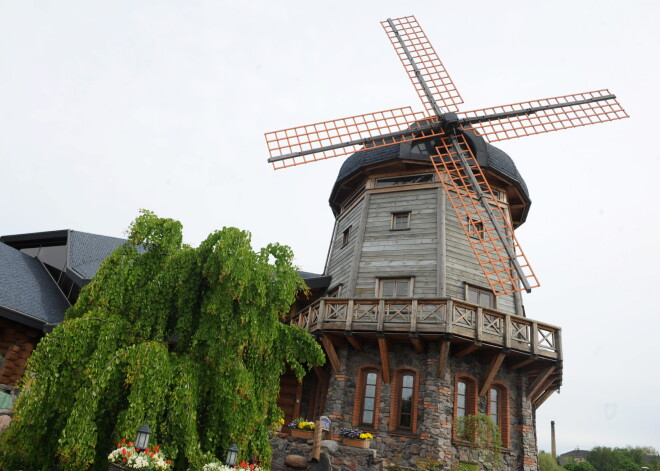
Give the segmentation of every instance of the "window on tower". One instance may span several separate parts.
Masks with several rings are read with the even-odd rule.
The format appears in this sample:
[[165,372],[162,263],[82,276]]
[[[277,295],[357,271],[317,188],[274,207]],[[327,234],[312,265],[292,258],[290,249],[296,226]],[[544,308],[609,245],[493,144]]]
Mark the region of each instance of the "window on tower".
[[492,291],[466,284],[466,300],[471,303],[484,307],[494,309],[496,308],[496,301],[494,293]]
[[377,279],[377,296],[380,297],[387,298],[412,297],[412,278],[385,278],[383,279]]
[[392,213],[391,224],[391,230],[406,230],[410,228],[410,218],[411,214],[410,210],[405,212],[398,212]]

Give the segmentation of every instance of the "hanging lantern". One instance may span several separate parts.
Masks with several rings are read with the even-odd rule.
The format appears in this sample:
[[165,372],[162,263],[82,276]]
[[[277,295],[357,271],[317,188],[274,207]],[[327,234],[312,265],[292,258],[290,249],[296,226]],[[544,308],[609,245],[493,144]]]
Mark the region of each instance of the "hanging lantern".
[[231,466],[235,466],[236,464],[237,459],[239,450],[238,449],[236,443],[232,443],[228,449],[227,453],[226,462],[225,464]]
[[151,433],[150,427],[146,423],[141,427],[137,430],[137,436],[135,442],[135,449],[139,452],[145,450],[148,446],[149,441]]

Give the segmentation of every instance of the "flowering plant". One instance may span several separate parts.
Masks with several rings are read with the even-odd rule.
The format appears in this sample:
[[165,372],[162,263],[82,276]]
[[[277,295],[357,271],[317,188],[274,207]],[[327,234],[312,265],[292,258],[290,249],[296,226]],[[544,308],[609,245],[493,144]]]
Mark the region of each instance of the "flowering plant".
[[343,426],[340,430],[340,436],[347,438],[367,440],[373,439],[373,435],[369,432],[365,432],[355,427],[343,428]]
[[117,444],[117,449],[113,450],[108,456],[108,460],[121,466],[130,469],[137,469],[147,471],[154,471],[167,470],[171,468],[171,461],[166,458],[158,445],[152,448],[148,447],[144,450],[139,452],[135,449],[132,442],[128,442],[124,437],[121,442]]
[[302,418],[298,418],[300,419],[293,420],[288,426],[293,429],[306,430],[314,430],[315,428],[315,423]]
[[233,466],[226,465],[219,462],[214,462],[206,464],[202,469],[202,471],[232,471],[237,469],[240,470],[263,471],[263,468],[258,465],[258,463],[249,463],[242,461],[239,465]]

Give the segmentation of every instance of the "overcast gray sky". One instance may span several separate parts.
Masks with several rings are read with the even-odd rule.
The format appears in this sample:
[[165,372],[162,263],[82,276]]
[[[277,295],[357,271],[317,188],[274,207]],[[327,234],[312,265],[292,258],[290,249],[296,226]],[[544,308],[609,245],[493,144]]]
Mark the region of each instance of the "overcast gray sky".
[[533,205],[527,222],[517,235],[543,286],[524,296],[528,317],[562,326],[565,364],[562,390],[539,409],[537,417],[539,449],[550,449],[550,420],[556,420],[560,454],[576,447],[646,445],[660,449],[660,360],[658,290],[658,173],[660,162],[657,141],[660,1],[410,1],[259,1],[245,2],[105,1],[0,1],[0,235],[69,228],[119,237],[142,207],[183,222],[187,242],[197,245],[210,231],[229,225],[251,230],[256,248],[274,240],[292,246],[301,269],[321,273],[334,223],[327,201],[342,158],[274,172],[268,164],[263,132],[408,105],[423,109],[379,22],[389,17],[416,15],[465,100],[464,110],[607,88],[617,95],[631,119],[497,143],[513,157],[530,189]]

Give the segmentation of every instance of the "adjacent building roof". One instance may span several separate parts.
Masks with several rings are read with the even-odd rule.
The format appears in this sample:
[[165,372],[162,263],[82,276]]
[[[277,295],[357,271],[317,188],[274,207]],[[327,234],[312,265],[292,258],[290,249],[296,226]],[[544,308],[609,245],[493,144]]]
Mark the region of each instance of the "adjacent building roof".
[[0,242],[0,315],[10,319],[35,328],[40,328],[45,324],[56,324],[62,322],[65,311],[69,305],[65,297],[60,291],[48,272],[38,260]]
[[79,288],[87,284],[97,271],[102,261],[127,240],[123,239],[71,230],[58,230],[45,232],[0,236],[0,315],[31,327],[48,330],[52,326],[63,321],[64,313],[70,304],[67,296],[71,297],[71,288],[66,295],[61,288],[66,284],[56,278],[64,277]]

